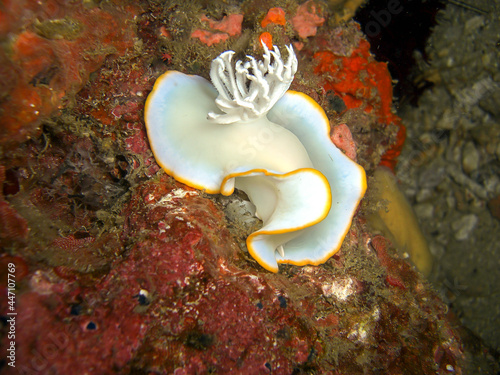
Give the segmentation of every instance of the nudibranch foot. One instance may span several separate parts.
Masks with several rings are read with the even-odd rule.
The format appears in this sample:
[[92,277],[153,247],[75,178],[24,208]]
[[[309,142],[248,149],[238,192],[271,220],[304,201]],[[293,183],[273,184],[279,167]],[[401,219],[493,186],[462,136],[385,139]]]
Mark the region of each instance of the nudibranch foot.
[[235,187],[244,191],[256,207],[256,212],[263,222],[263,227],[250,235],[247,239],[247,247],[251,255],[265,268],[276,273],[278,269],[275,251],[280,247],[286,255],[287,242],[298,235],[300,230],[315,225],[324,219],[330,210],[331,202],[330,186],[328,181],[318,170],[310,169],[299,169],[286,174],[273,174],[266,172],[254,172],[250,171],[246,174],[238,176]]

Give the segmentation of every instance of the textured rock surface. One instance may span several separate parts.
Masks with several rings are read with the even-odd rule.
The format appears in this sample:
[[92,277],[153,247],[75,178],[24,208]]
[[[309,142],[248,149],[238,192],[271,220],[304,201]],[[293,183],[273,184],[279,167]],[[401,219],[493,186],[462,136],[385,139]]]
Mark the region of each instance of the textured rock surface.
[[[500,128],[498,113],[499,68],[500,52],[498,46],[500,5],[496,2],[479,0],[467,2],[485,13],[450,4],[439,15],[440,22],[436,27],[426,49],[430,64],[421,63],[419,76],[434,86],[422,94],[417,107],[403,106],[399,112],[408,126],[409,138],[401,159],[397,175],[405,187],[405,191],[412,201],[433,206],[433,215],[428,215],[425,210],[416,210],[438,264],[431,279],[454,311],[469,328],[478,334],[493,348],[500,350],[500,272],[498,267],[500,222],[496,202],[500,193],[500,156],[497,151]],[[460,48],[453,47],[456,41],[460,44]],[[496,101],[496,110],[491,104]]]
[[[67,101],[55,101],[60,111],[50,116],[52,106],[37,120],[16,123],[1,140],[0,194],[2,314],[7,312],[5,264],[16,263],[16,369],[1,363],[6,374],[62,374],[75,373],[104,374],[303,373],[336,374],[364,373],[411,374],[461,373],[469,354],[464,348],[455,319],[421,276],[393,250],[387,240],[368,231],[364,218],[371,205],[364,201],[339,253],[320,267],[283,266],[278,274],[267,273],[239,245],[252,228],[245,211],[242,226],[234,209],[227,218],[222,208],[238,206],[180,185],[158,168],[149,149],[142,118],[145,99],[157,76],[170,68],[207,77],[210,61],[227,48],[258,55],[258,37],[264,30],[260,23],[273,5],[247,0],[240,6],[215,2],[208,9],[199,4],[142,2],[142,11],[109,2],[98,7],[90,3],[76,12],[80,25],[72,43],[66,43],[74,66],[86,66],[89,57],[80,50],[92,24],[98,30],[103,16],[121,20],[115,34],[93,32],[88,48],[123,42],[92,68],[85,67],[81,83],[68,91],[59,91],[54,81],[44,82],[44,89],[66,94]],[[402,139],[398,118],[391,113],[390,77],[384,64],[374,61],[355,22],[336,27],[329,9],[318,2],[314,12],[326,21],[314,37],[301,41],[300,69],[292,88],[308,93],[323,105],[333,125],[347,124],[352,135],[348,148],[369,173],[384,159],[393,163]],[[215,21],[232,12],[242,15],[246,31],[208,47],[190,35],[202,25],[202,14]],[[265,26],[276,44],[290,43],[294,32],[290,21],[299,5],[292,2],[284,8],[286,23]],[[10,25],[15,43],[24,31],[35,27],[35,17],[24,17],[22,23]],[[56,3],[47,3],[56,15],[44,15],[46,20],[61,19],[74,13]],[[9,86],[10,93],[29,84],[30,77],[22,73]],[[23,12],[15,4],[8,4],[1,19]],[[45,23],[44,40],[55,32],[61,23]],[[10,96],[10,105],[30,107],[30,103]],[[354,86],[338,86],[346,73]],[[9,346],[4,325],[1,351]],[[320,71],[312,72],[324,62],[318,56],[328,56]]]

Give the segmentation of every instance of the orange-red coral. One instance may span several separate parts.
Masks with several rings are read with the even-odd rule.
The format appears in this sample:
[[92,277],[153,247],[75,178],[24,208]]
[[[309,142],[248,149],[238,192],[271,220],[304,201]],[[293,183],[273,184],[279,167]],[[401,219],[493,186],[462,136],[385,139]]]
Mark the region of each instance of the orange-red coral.
[[271,8],[268,12],[265,17],[261,22],[261,27],[265,27],[270,24],[275,24],[284,26],[286,24],[285,11],[281,8],[275,7],[277,8]]
[[[396,117],[391,110],[393,90],[392,89],[392,80],[387,68],[387,64],[382,62],[378,62],[371,58],[369,50],[369,43],[365,40],[361,40],[359,45],[350,56],[346,57],[342,56],[338,56],[329,51],[324,51],[318,52],[313,56],[320,62],[315,69],[315,73],[328,73],[332,78],[327,80],[324,86],[325,90],[333,90],[342,96],[347,107],[354,108],[360,107],[367,98],[369,105],[364,108],[368,113],[375,109],[380,120],[384,123],[391,123]],[[376,90],[376,93],[371,91]]]
[[267,48],[271,50],[273,47],[273,42],[272,35],[268,32],[263,32],[260,36],[259,38],[262,44],[263,42],[267,47]]
[[367,112],[375,114],[380,122],[384,124],[396,124],[399,128],[396,142],[391,146],[382,159],[382,164],[394,169],[396,163],[395,159],[400,154],[405,138],[405,129],[400,120],[392,111],[392,100],[393,94],[391,77],[386,63],[375,61],[371,56],[369,50],[370,46],[368,42],[362,39],[357,47],[350,56],[339,56],[328,50],[317,52],[313,57],[319,62],[315,69],[315,73],[328,75],[323,86],[325,90],[332,90],[342,97],[347,108],[362,108]]

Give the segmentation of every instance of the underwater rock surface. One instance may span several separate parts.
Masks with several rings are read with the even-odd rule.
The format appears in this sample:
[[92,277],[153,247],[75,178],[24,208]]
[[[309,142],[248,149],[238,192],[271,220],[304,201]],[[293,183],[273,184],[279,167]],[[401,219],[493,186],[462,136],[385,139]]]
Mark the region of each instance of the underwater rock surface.
[[[60,95],[37,119],[24,118],[2,129],[0,167],[0,255],[2,334],[1,353],[9,349],[7,314],[9,310],[7,264],[16,264],[15,311],[15,368],[1,361],[3,373],[176,374],[232,373],[273,374],[378,374],[431,374],[462,373],[468,354],[455,319],[419,273],[381,236],[368,230],[365,218],[374,202],[363,202],[340,251],[325,264],[317,267],[282,266],[276,275],[263,270],[241,246],[250,229],[240,227],[236,216],[227,217],[218,198],[187,188],[162,172],[154,160],[146,138],[143,116],[144,101],[156,78],[168,68],[208,77],[209,61],[229,47],[242,54],[259,49],[259,35],[268,31],[276,45],[294,42],[300,65],[292,89],[304,92],[322,104],[333,127],[346,124],[350,130],[348,150],[371,175],[381,161],[393,166],[404,137],[404,129],[390,107],[391,87],[386,65],[373,59],[356,23],[337,26],[335,10],[320,2],[308,1],[312,13],[326,21],[320,25],[312,18],[317,35],[302,38],[291,22],[300,7],[298,3],[246,1],[237,3],[214,2],[209,8],[196,4],[141,2],[131,8],[118,1],[99,5],[87,1],[70,9],[50,1],[29,16],[19,18],[23,10],[13,3],[0,10],[2,18],[23,19],[8,25],[12,47],[31,30],[48,45],[43,50],[66,48],[65,58],[81,71],[80,82],[43,80],[41,88]],[[38,72],[32,62],[3,56],[18,73],[2,91],[2,106],[29,110],[31,102],[8,94],[17,90],[31,91],[29,69]],[[190,35],[193,30],[216,28],[203,17],[221,22],[226,14],[242,14],[244,30],[209,47]],[[260,25],[270,8],[282,6],[286,22]],[[114,19],[112,26],[102,19]]]
[[[500,45],[491,44],[492,39],[498,42],[500,26],[497,21],[500,16],[500,3],[482,0],[471,2],[476,7],[471,10],[449,4],[438,14],[439,18],[448,20],[436,26],[424,50],[430,65],[423,64],[420,56],[417,76],[430,87],[422,93],[418,106],[401,105],[400,112],[408,126],[408,132],[413,141],[407,142],[397,170],[397,177],[403,186],[403,190],[414,206],[430,248],[438,264],[430,279],[461,321],[498,353],[500,348],[500,271],[496,264],[499,257],[500,223],[500,149],[498,140],[500,136],[500,117],[498,111],[500,100]],[[462,49],[449,48],[459,35]],[[491,103],[497,103],[495,111]]]

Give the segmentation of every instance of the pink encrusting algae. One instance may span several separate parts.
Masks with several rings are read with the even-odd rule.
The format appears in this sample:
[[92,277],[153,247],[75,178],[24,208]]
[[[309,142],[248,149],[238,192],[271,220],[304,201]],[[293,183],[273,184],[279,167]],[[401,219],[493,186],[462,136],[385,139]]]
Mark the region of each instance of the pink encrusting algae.
[[[200,29],[194,30],[191,34],[191,38],[197,38],[208,46],[225,41],[231,36],[237,36],[241,34],[243,15],[239,14],[233,14],[224,17],[221,21],[215,21],[204,15],[201,17],[201,21],[208,24],[210,30]],[[221,31],[220,33],[213,30]]]
[[313,0],[309,0],[298,7],[297,11],[291,20],[292,25],[297,32],[301,38],[305,38],[316,35],[318,27],[322,25],[325,21],[325,18],[321,16],[321,11],[319,5]]

